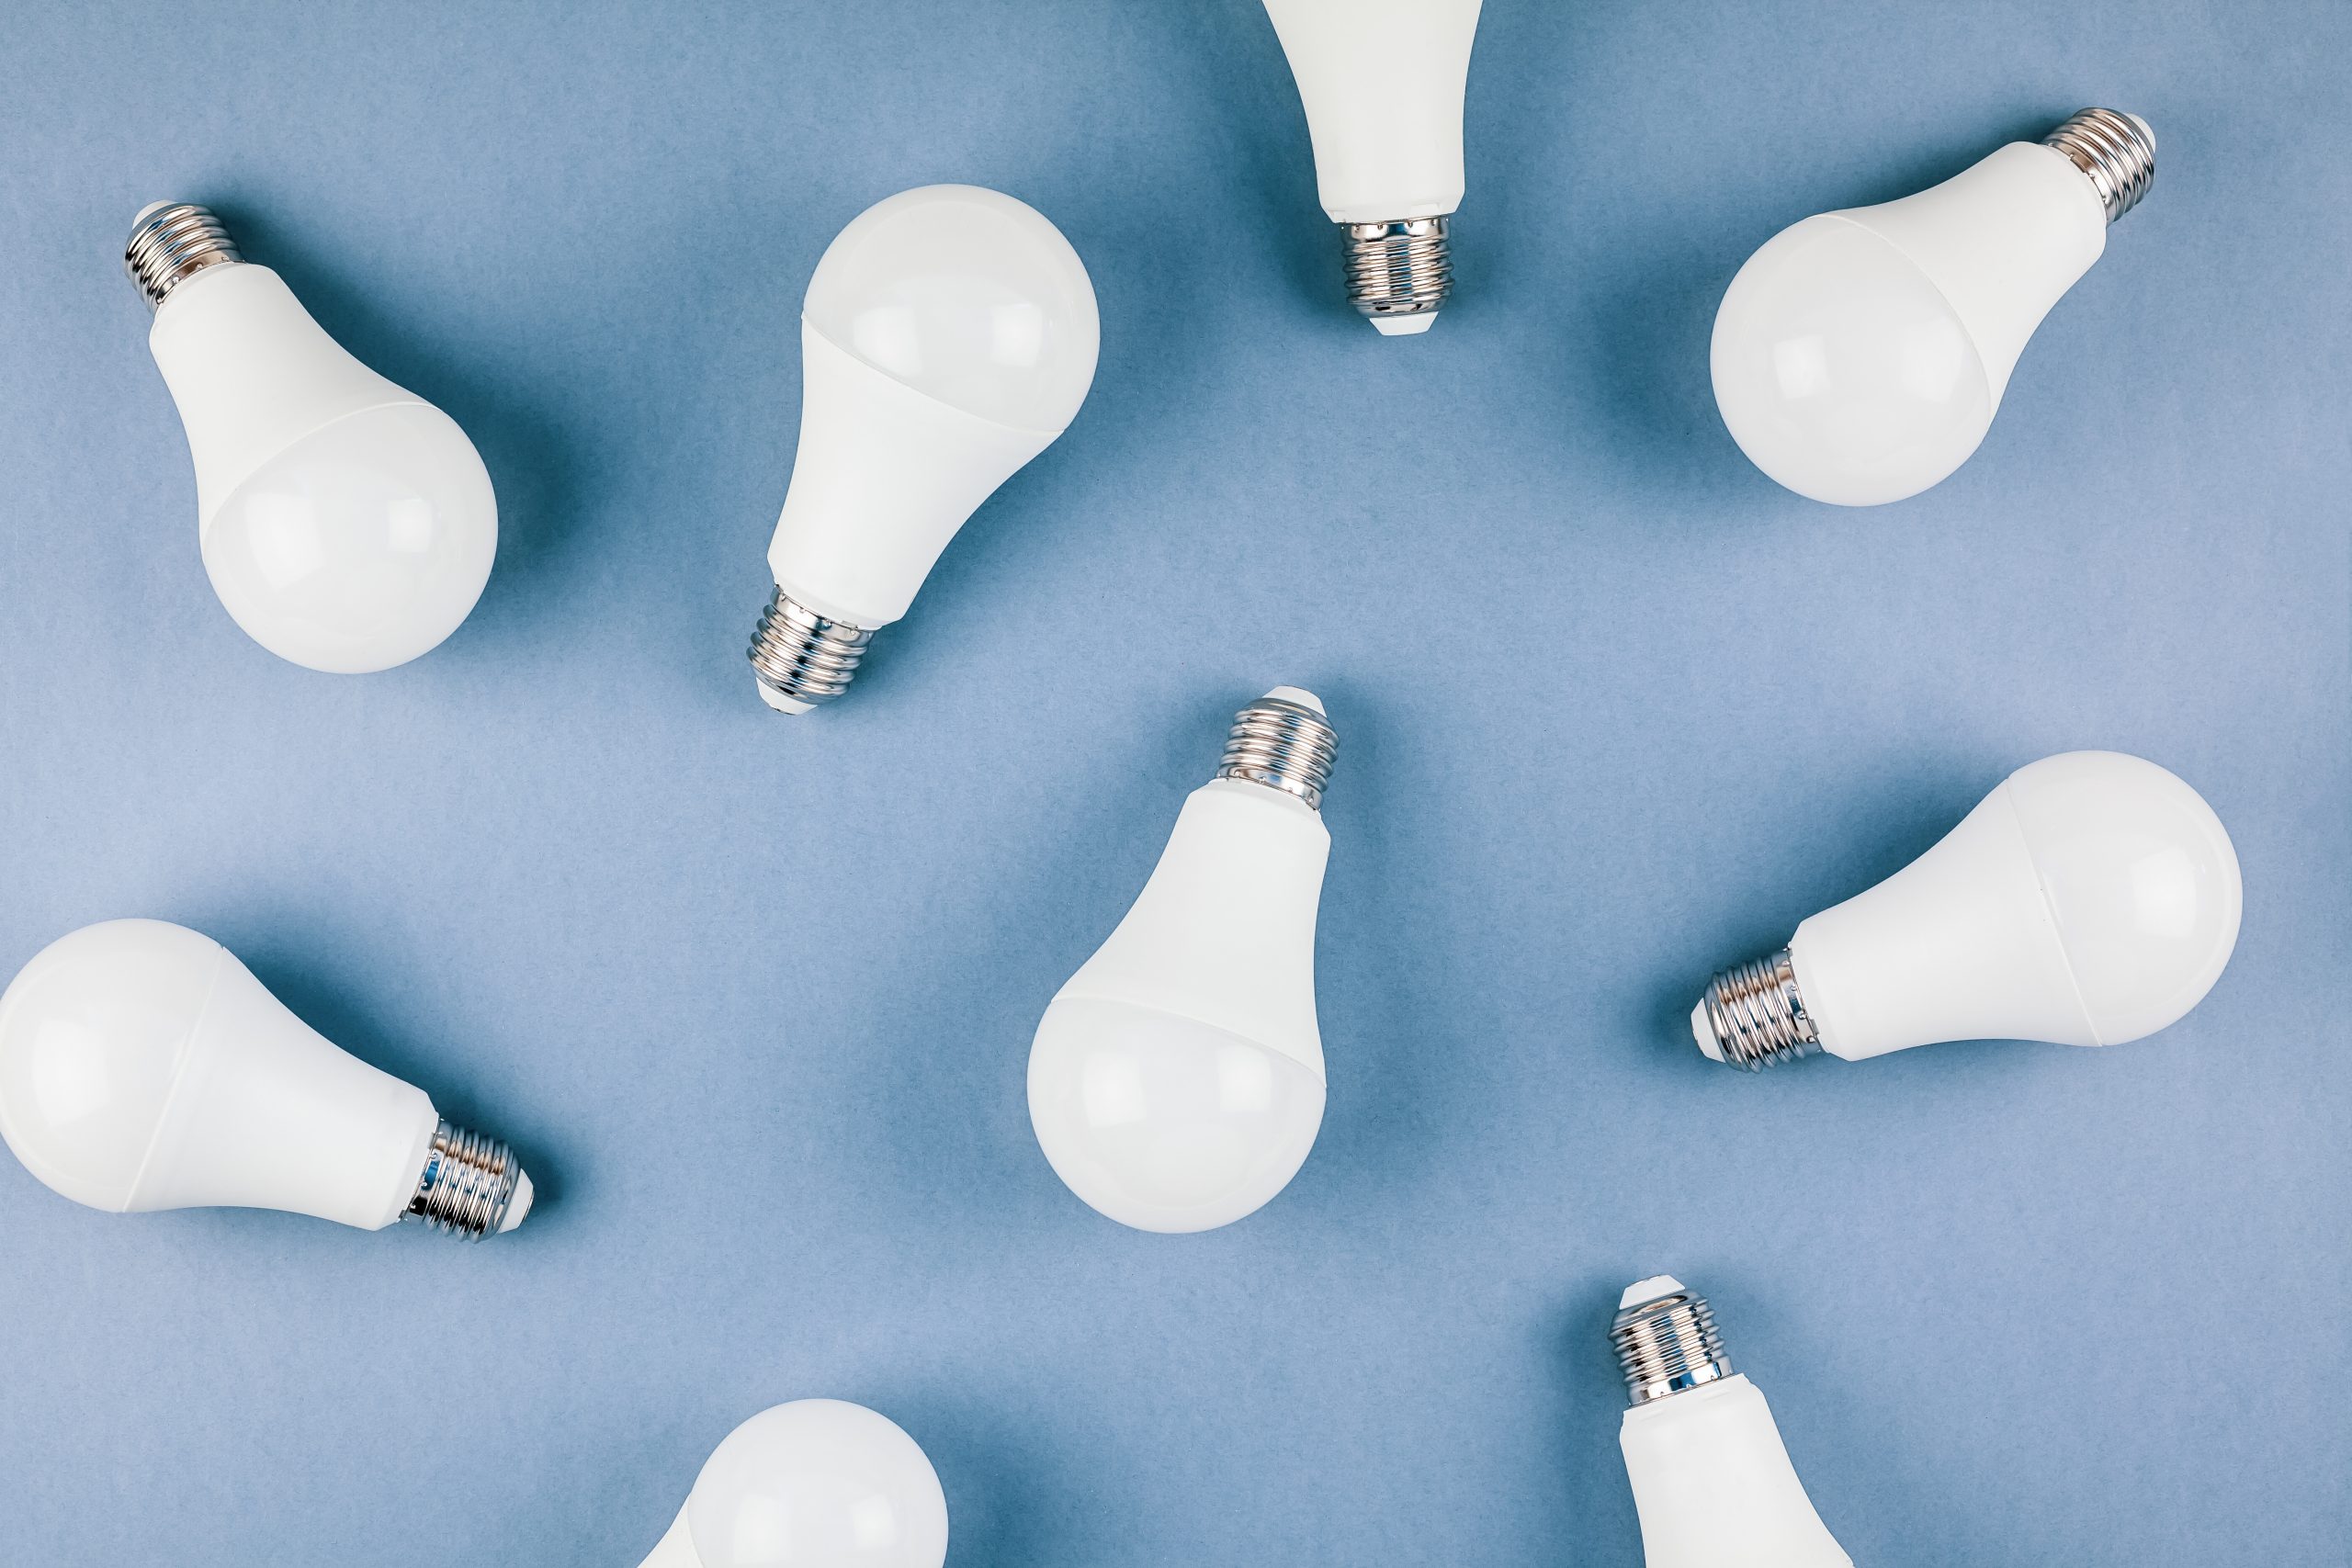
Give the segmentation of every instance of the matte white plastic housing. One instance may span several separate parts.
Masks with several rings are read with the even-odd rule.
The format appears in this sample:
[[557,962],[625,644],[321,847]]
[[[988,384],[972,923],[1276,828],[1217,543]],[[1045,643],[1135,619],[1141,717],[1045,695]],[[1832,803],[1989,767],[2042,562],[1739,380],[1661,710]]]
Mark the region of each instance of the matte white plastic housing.
[[197,476],[201,556],[218,597],[241,627],[273,654],[331,673],[378,671],[418,657],[448,637],[481,598],[496,551],[496,504],[489,477],[470,441],[447,414],[360,364],[322,330],[273,270],[245,262],[209,266],[178,282],[156,310],[149,343],[185,425]]
[[1321,204],[1333,221],[1346,225],[1449,215],[1458,209],[1465,192],[1462,127],[1467,70],[1481,0],[1265,0],[1267,9],[1296,82],[1310,130]]
[[776,1405],[746,1421],[727,1437],[706,1462],[676,1519],[640,1568],[943,1568],[949,1539],[944,1493],[931,1462],[910,1437],[885,1416],[860,1405],[831,1399],[809,1399]]
[[1621,1446],[1638,1513],[1647,1568],[1851,1568],[1851,1562],[1818,1517],[1794,1470],[1763,1393],[1743,1374],[1736,1374],[1625,1410],[1621,1427]]
[[1028,1066],[1028,1101],[1037,1140],[1056,1172],[1080,1199],[1111,1219],[1149,1232],[1194,1232],[1227,1224],[1257,1210],[1281,1190],[1302,1166],[1319,1129],[1327,1094],[1312,977],[1314,936],[1330,838],[1317,811],[1294,796],[1253,783],[1219,779],[1192,793],[1148,886],[1109,939],[1054,998],[1036,1032]]
[[1870,506],[1903,499],[1939,483],[1973,454],[1987,432],[2019,354],[2045,314],[2102,254],[2109,219],[2099,194],[2065,153],[2044,144],[2014,142],[1939,186],[1894,202],[1811,217],[1775,235],[1738,270],[1717,312],[1712,342],[1713,383],[1724,423],[1745,455],[1778,483],[1816,501]]
[[[2194,789],[2157,764],[2118,752],[2075,751],[2046,758],[2017,771],[1927,853],[1880,886],[1802,922],[1788,946],[1797,985],[1826,1052],[1852,1060],[1925,1043],[1960,1039],[2026,1039],[2089,1046],[2132,1041],[2171,1025],[2196,1006],[2217,982],[2233,950],[2243,911],[2240,868],[2227,831]],[[1702,1006],[1693,1018],[1701,1049],[1721,1059]]]
[[788,491],[768,556],[775,581],[788,598],[820,615],[870,629],[900,619],[943,549],[977,507],[1068,427],[1090,389],[1099,354],[1099,318],[1089,275],[1065,237],[1039,213],[1013,197],[973,186],[923,186],[886,198],[855,218],[823,254],[806,295],[802,321],[804,386],[800,434]]
[[[438,1119],[424,1092],[350,1056],[292,1015],[222,946],[187,928],[151,919],[120,919],[83,928],[39,953],[0,996],[0,1135],[29,1171],[63,1197],[116,1213],[205,1206],[255,1207],[309,1214],[372,1231],[397,1222],[418,1188]],[[526,1178],[503,1226],[519,1224],[531,1201]]]

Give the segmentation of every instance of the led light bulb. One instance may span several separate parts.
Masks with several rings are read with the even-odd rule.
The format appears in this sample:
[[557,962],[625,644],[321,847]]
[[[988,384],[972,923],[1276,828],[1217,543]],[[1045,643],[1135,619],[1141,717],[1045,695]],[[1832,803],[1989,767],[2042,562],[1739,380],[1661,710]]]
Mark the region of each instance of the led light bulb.
[[1327,1092],[1313,983],[1314,932],[1330,840],[1318,814],[1337,741],[1317,698],[1294,687],[1279,687],[1237,715],[1216,778],[1189,795],[1157,867],[1125,918],[1051,1002],[1035,1033],[1028,1066],[1028,1100],[1035,1135],[1055,1171],[1080,1198],[1108,1217],[1141,1230],[1190,1233],[1227,1224],[1258,1210],[1286,1185],[1306,1159],[1319,1128]]
[[1621,1446],[1639,1516],[1646,1568],[1851,1568],[1851,1562],[1817,1516],[1791,1461],[1765,1397],[1746,1376],[1733,1371],[1707,1303],[1668,1276],[1641,1281],[1624,1292],[1611,1333],[1632,1401],[1621,1422]]
[[505,1145],[451,1126],[420,1090],[352,1057],[296,1018],[232,955],[203,934],[164,921],[127,919],[84,927],[37,953],[0,996],[0,1136],[33,1175],[67,1199],[115,1213],[220,1205],[276,1209],[377,1230],[411,1216],[469,1240],[515,1228],[531,1208],[534,1188]]
[[1481,0],[1266,0],[1266,6],[1295,80],[1309,124],[1321,205],[1342,231],[1346,282],[1353,306],[1385,336],[1427,332],[1453,288],[1447,220],[1464,197],[1463,120],[1467,70]]
[[945,1557],[949,1524],[944,1492],[933,1466],[910,1436],[887,1418],[863,1405],[830,1399],[808,1399],[774,1406],[741,1425],[723,1440],[702,1468],[679,1515],[640,1568],[941,1568]]
[[276,655],[317,671],[364,673],[400,665],[436,647],[462,623],[481,594],[496,552],[496,504],[489,477],[473,446],[448,415],[360,364],[322,330],[273,270],[244,261],[213,214],[200,206],[156,203],[140,214],[126,250],[126,267],[154,311],[149,344],[180,413],[196,468],[201,558],[218,597],[243,630]]
[[1091,386],[1100,349],[1097,304],[1086,269],[1066,238],[1038,212],[1009,196],[975,186],[945,185],[913,188],[876,204],[852,221],[820,257],[805,298],[801,323],[804,377],[801,426],[792,478],[768,556],[776,588],[749,649],[762,697],[776,711],[799,714],[844,692],[876,629],[901,618],[949,539],[1000,485],[1053,442],[1074,418]]
[[2046,758],[2015,772],[1922,857],[1873,888],[1803,921],[1784,950],[1716,976],[1691,1015],[1694,1037],[1709,1058],[1748,1069],[1823,1051],[1852,1061],[1924,1043],[1967,1039],[2027,1039],[2088,1046],[2132,1041],[2171,1025],[2199,1002],[2222,975],[2240,930],[2241,871],[2227,832],[2202,797],[2157,764],[2116,752],[2076,751]]
[[1712,341],[1713,380],[1721,413],[1737,446],[1773,480],[1812,499],[1845,505],[1874,505],[1911,497],[1945,479],[1973,454],[1987,431],[2021,350],[2047,312],[2103,254],[2107,228],[2144,196],[2155,170],[2154,133],[2141,118],[2094,107],[2073,116],[2041,143],[2011,142],[1945,183],[1897,201],[1811,217],[1776,234],[1739,269],[1718,310]]

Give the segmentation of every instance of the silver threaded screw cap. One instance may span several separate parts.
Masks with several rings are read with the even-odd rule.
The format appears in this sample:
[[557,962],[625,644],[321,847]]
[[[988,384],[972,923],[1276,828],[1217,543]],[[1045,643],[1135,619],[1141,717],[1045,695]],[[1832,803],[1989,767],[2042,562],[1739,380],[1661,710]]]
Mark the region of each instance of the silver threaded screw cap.
[[1632,1404],[1638,1405],[1676,1394],[1735,1374],[1706,1300],[1670,1277],[1661,1276],[1640,1282],[1626,1292],[1610,1331]]
[[1795,976],[1792,954],[1786,949],[1714,975],[1700,1004],[1694,1022],[1704,1023],[1726,1065],[1750,1071],[1815,1054],[1822,1049],[1815,1021],[1807,1010]]
[[1385,336],[1426,332],[1450,294],[1453,283],[1446,216],[1342,225],[1345,277],[1351,302]]
[[453,1125],[447,1119],[439,1120],[417,1186],[402,1217],[421,1219],[431,1228],[470,1241],[515,1227],[528,1213],[533,1198],[532,1184],[506,1144]]
[[1317,811],[1335,761],[1337,736],[1317,698],[1300,688],[1278,687],[1236,714],[1215,778],[1249,782],[1290,794]]
[[125,248],[125,270],[153,310],[182,281],[209,267],[240,262],[242,254],[213,212],[201,205],[158,202],[140,212]]
[[796,714],[838,698],[847,690],[874,635],[874,629],[822,616],[790,599],[779,585],[761,617],[748,650],[762,698],[777,712]]
[[2061,152],[2083,172],[2102,201],[2110,225],[2130,210],[2148,193],[2156,166],[2154,132],[2141,117],[2094,107],[2076,112],[2043,139],[2043,144]]

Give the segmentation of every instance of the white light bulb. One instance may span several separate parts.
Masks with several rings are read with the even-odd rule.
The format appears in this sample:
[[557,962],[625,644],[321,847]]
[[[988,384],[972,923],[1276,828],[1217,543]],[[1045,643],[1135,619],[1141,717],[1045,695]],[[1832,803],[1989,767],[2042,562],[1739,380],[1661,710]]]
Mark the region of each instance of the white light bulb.
[[1237,715],[1216,779],[1191,794],[1148,883],[1113,934],[1056,996],[1037,1028],[1028,1066],[1028,1100],[1036,1138],[1057,1174],[1083,1201],[1111,1219],[1146,1231],[1192,1232],[1227,1224],[1259,1209],[1284,1187],[1305,1161],[1319,1128],[1327,1094],[1312,977],[1314,932],[1330,840],[1318,813],[1337,740],[1313,694],[1282,686]]
[[60,939],[34,957],[0,996],[0,1135],[30,1172],[66,1199],[115,1213],[217,1205],[276,1209],[377,1230],[411,1215],[469,1239],[514,1228],[530,1210],[534,1188],[506,1146],[441,1121],[424,1092],[350,1056],[295,1017],[231,953],[204,935],[168,922],[130,919],[91,925]]
[[1346,277],[1352,303],[1384,336],[1427,332],[1453,287],[1447,221],[1464,196],[1463,127],[1467,70],[1481,0],[1266,0],[1267,9],[1296,82],[1309,125],[1321,205],[1343,231]]
[[944,1494],[933,1468],[915,1440],[888,1418],[861,1405],[831,1399],[808,1399],[774,1406],[739,1426],[722,1441],[701,1470],[677,1518],[640,1568],[942,1568],[949,1538]]
[[805,297],[801,325],[804,378],[800,433],[790,484],[768,556],[776,588],[749,650],[763,698],[778,712],[801,713],[844,692],[875,629],[901,618],[947,542],[997,487],[1051,444],[1073,420],[1091,386],[1099,353],[1099,312],[1086,268],[1062,234],[1033,208],[991,189],[953,185],[919,187],[882,200],[854,220],[823,253]]
[[2046,313],[2103,253],[2108,225],[2138,202],[2154,176],[2154,137],[2143,120],[2105,109],[2085,109],[2040,143],[2011,142],[1943,184],[1894,202],[1810,217],[1774,236],[1740,268],[1718,310],[1711,345],[1713,386],[1724,422],[1745,455],[1778,483],[1816,501],[1869,506],[1901,500],[1939,483],[1972,455],[1987,432],[2020,352]]
[[319,671],[353,673],[385,670],[418,657],[445,640],[466,618],[486,585],[497,545],[496,504],[489,477],[470,441],[447,414],[360,364],[322,330],[273,270],[243,261],[213,214],[202,207],[157,203],[141,213],[126,251],[126,266],[154,309],[150,347],[179,411],[196,468],[201,557],[219,599],[245,633],[280,658]]
[[1823,1525],[1794,1471],[1764,1395],[1725,1358],[1708,1303],[1670,1277],[1658,1276],[1626,1290],[1611,1333],[1633,1402],[1622,1419],[1621,1446],[1639,1516],[1646,1568],[1851,1568],[1851,1561]]
[[1869,891],[1804,920],[1781,952],[1716,976],[1692,1014],[1693,1034],[1708,1057],[1750,1069],[1820,1051],[1853,1061],[1918,1044],[1962,1039],[2024,1039],[2085,1045],[2127,1043],[2167,1027],[2190,1010],[2216,983],[2234,947],[2243,906],[2239,865],[2225,829],[2196,791],[2158,765],[2118,752],[2077,751],[2050,757],[2018,770],[1921,858]]

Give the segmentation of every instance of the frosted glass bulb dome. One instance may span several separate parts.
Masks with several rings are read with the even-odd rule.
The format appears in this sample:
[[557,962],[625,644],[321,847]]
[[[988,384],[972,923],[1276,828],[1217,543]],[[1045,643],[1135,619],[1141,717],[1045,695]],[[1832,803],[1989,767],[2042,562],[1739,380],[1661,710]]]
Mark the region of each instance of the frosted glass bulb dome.
[[761,698],[777,712],[802,714],[845,693],[876,629],[901,618],[946,544],[993,491],[1056,440],[1081,406],[1099,360],[1099,317],[1091,282],[1075,251],[1046,218],[1011,197],[978,186],[934,185],[888,197],[852,220],[821,257],[803,304],[803,410],[792,479],[767,556],[775,588],[748,649]]
[[945,1559],[949,1528],[945,1497],[935,1472],[918,1444],[899,1427],[868,1407],[833,1399],[808,1399],[776,1405],[746,1421],[723,1439],[701,1470],[676,1520],[641,1568],[940,1568]]
[[1897,201],[1808,218],[1773,236],[1737,272],[1718,310],[1710,350],[1713,388],[1724,424],[1746,456],[1778,483],[1814,499],[1844,505],[1878,505],[1921,492],[1954,472],[1984,441],[2022,348],[2047,312],[2103,254],[2108,225],[2139,200],[2154,175],[2154,135],[2138,118],[2094,108],[2073,117],[2041,143],[2010,143],[1945,183]]
[[216,593],[242,629],[278,657],[325,672],[367,672],[402,664],[439,645],[464,621],[483,592],[496,551],[496,504],[489,477],[472,444],[447,415],[361,365],[319,327],[274,271],[243,261],[216,219],[200,206],[155,204],[139,216],[125,263],[155,310],[149,344],[183,420],[197,473],[200,552]]

